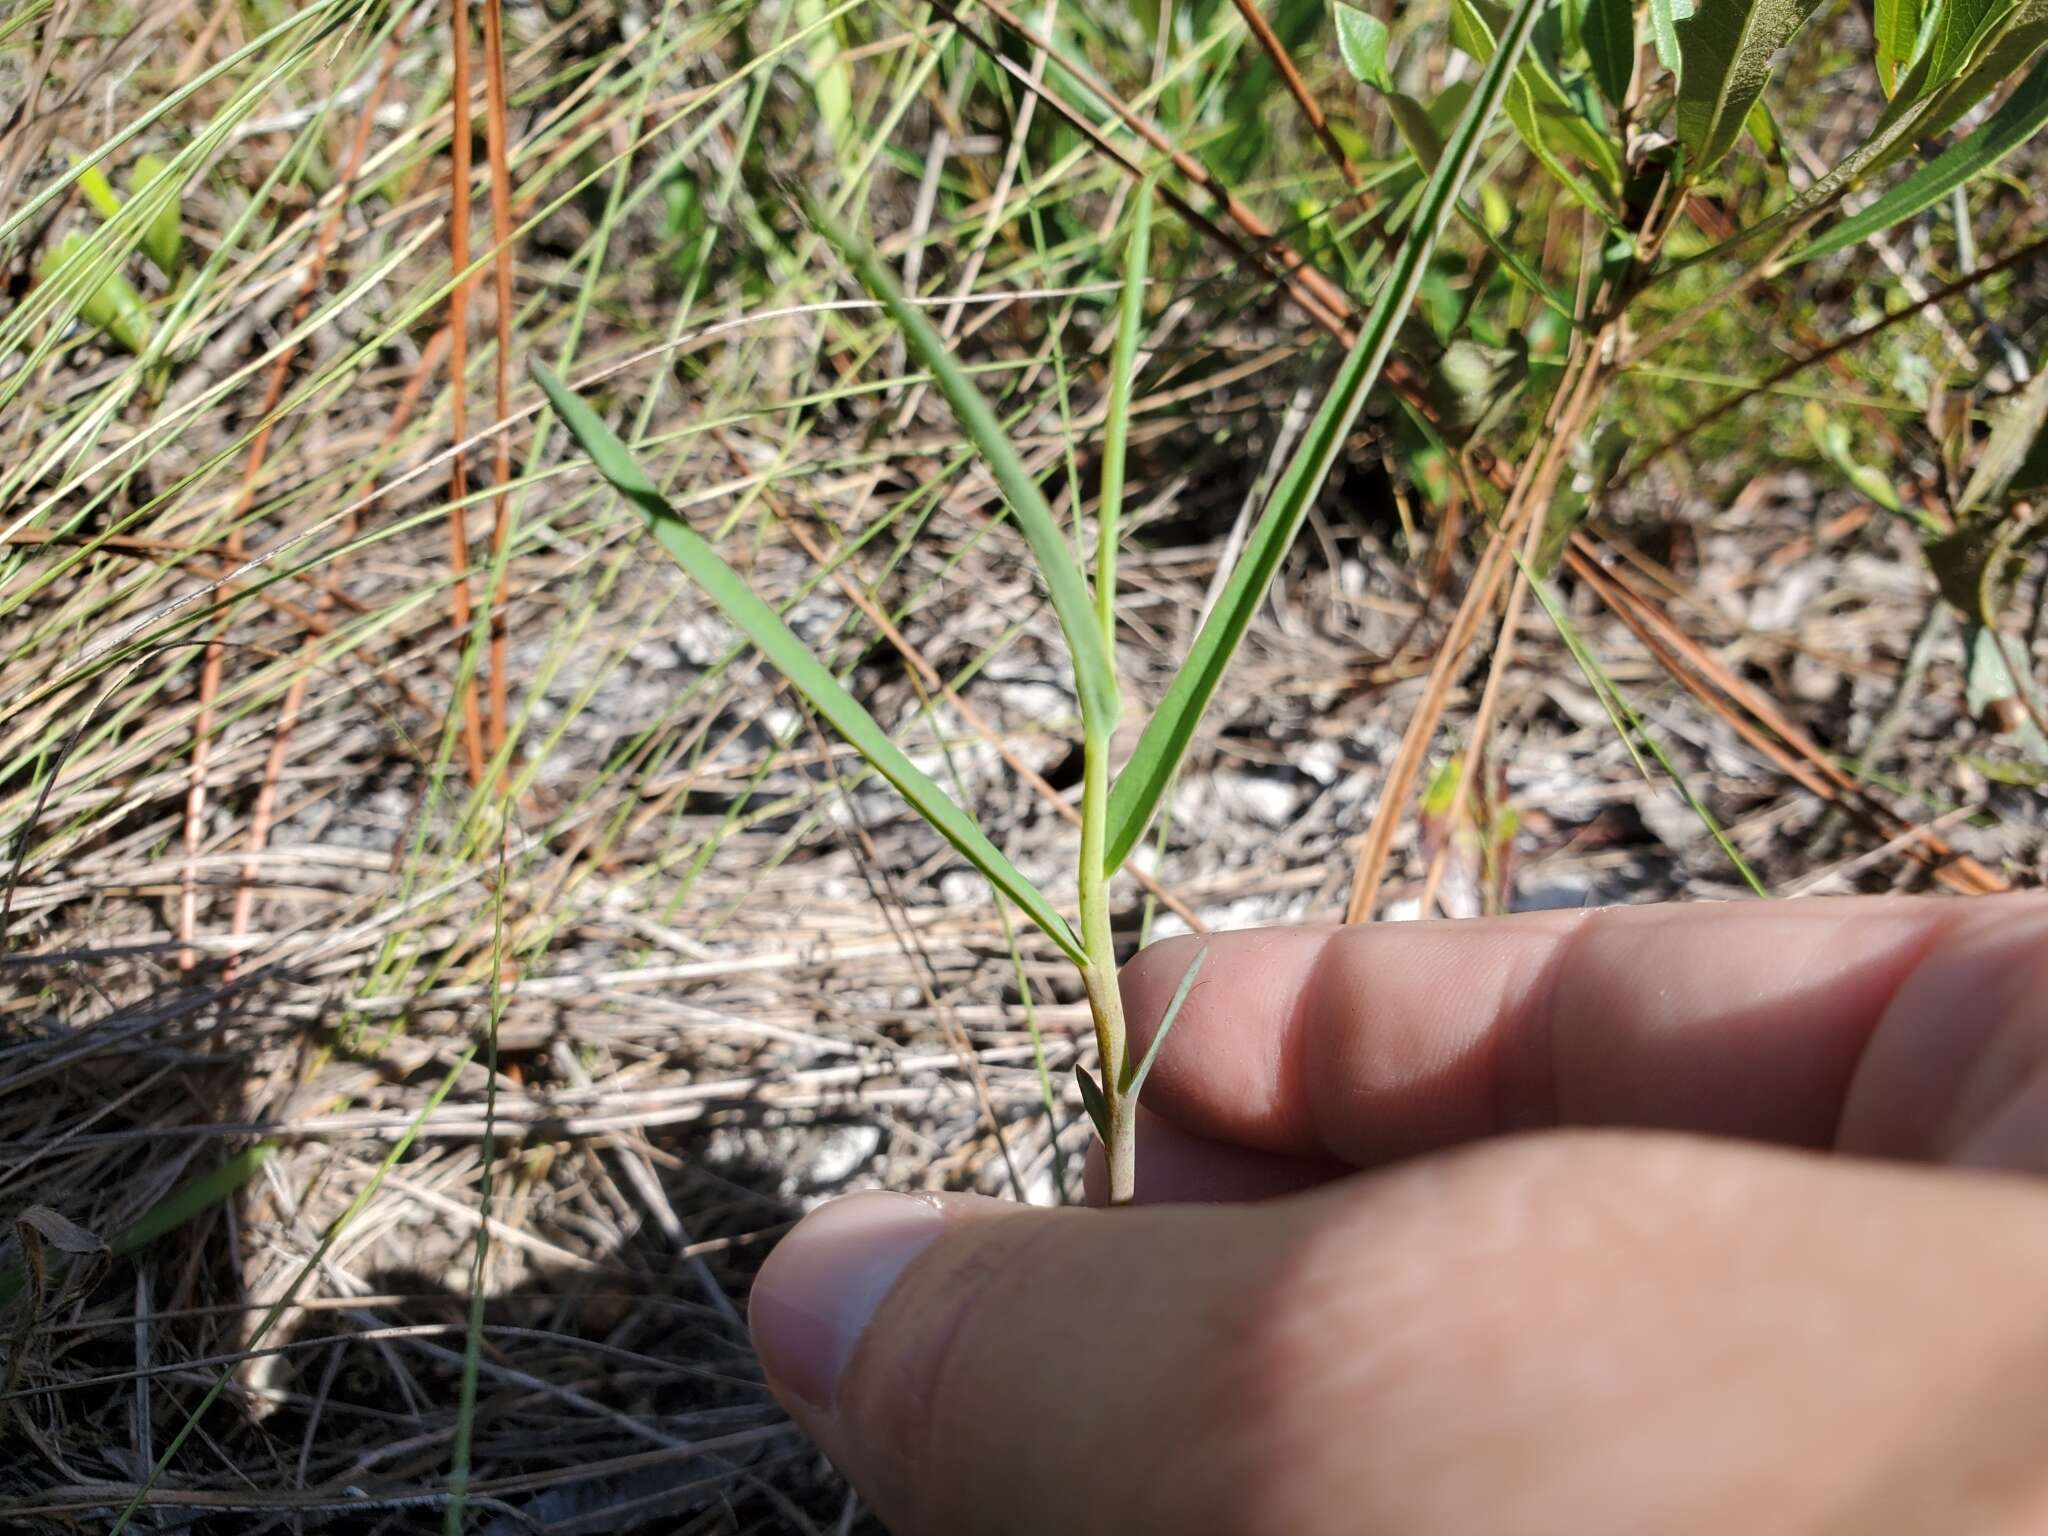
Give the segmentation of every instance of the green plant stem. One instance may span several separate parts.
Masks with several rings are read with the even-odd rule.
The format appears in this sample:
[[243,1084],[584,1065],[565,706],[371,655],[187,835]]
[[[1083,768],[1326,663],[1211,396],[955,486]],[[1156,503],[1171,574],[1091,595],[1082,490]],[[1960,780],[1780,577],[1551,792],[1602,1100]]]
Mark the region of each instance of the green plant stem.
[[1105,1150],[1111,1204],[1127,1203],[1133,1198],[1135,1179],[1135,1096],[1124,1091],[1127,1042],[1108,901],[1109,878],[1103,855],[1107,840],[1109,792],[1109,732],[1090,723],[1085,729],[1081,848],[1079,862],[1080,936],[1086,957],[1083,975],[1095,1031],[1101,1070],[1101,1085],[1108,1121]]

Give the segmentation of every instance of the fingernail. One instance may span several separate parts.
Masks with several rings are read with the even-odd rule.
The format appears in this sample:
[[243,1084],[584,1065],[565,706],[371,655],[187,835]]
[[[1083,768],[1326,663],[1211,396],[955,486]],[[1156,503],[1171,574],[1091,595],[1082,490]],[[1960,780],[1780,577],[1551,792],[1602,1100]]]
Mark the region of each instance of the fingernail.
[[774,1381],[818,1408],[831,1407],[840,1376],[871,1319],[902,1272],[942,1231],[945,1217],[936,1203],[919,1197],[885,1192],[865,1192],[835,1199],[809,1215],[774,1248],[754,1284],[749,1306],[749,1323],[762,1364]]

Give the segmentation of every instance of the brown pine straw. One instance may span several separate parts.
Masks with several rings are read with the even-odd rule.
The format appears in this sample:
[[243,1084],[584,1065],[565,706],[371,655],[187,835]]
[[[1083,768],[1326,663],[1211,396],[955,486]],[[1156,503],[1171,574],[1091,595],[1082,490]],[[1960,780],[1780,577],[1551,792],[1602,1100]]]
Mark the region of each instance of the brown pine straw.
[[1356,202],[1361,212],[1369,212],[1373,201],[1363,192],[1363,178],[1329,125],[1327,117],[1299,72],[1281,40],[1259,9],[1256,0],[1234,0],[1237,10],[1281,75],[1299,111],[1348,185],[1358,195]]
[[[246,859],[240,874],[230,933],[238,938],[246,934],[253,909],[258,857],[267,845],[291,738],[301,717],[320,638],[333,628],[326,616],[333,607],[349,603],[338,587],[346,556],[338,553],[327,565],[316,611],[305,616],[306,635],[299,651],[298,670],[287,690],[252,810]],[[450,351],[450,333],[445,327],[435,333],[424,350],[378,442],[379,456],[396,441],[411,419],[428,383]],[[355,539],[362,514],[375,506],[373,501],[356,506],[374,482],[374,469],[344,497],[348,508],[337,531],[337,542],[344,548]],[[226,964],[230,975],[240,951],[232,951]]]
[[[190,945],[197,925],[197,862],[203,843],[213,713],[222,679],[225,655],[223,640],[231,618],[226,611],[236,593],[232,583],[222,583],[217,598],[224,610],[202,659],[191,769],[184,816],[183,845],[186,861],[181,877],[178,916],[178,969],[185,974],[195,969],[198,957]],[[340,192],[319,233],[291,311],[288,330],[296,332],[311,311],[348,206],[350,188],[360,168],[375,119],[394,76],[400,41],[394,37],[386,46],[377,79],[363,105],[340,178]],[[232,568],[246,558],[244,521],[265,465],[276,417],[298,349],[296,343],[282,347],[273,361],[258,414],[260,424],[254,435],[236,496],[228,510],[222,558]],[[236,900],[237,933],[245,920],[247,881],[253,877],[253,855],[253,845]],[[225,965],[232,973],[232,954]]]
[[[1564,556],[1568,567],[1628,626],[1662,666],[1769,761],[1821,799],[1841,805],[1878,834],[1926,866],[1940,883],[1963,894],[1990,894],[2009,890],[2009,883],[1968,855],[1958,852],[1932,828],[1906,822],[1890,811],[1779,709],[1774,700],[1751,685],[1690,636],[1615,567],[1603,564],[1602,546],[1580,532]],[[1745,712],[1777,736],[1775,741],[1744,716]]]

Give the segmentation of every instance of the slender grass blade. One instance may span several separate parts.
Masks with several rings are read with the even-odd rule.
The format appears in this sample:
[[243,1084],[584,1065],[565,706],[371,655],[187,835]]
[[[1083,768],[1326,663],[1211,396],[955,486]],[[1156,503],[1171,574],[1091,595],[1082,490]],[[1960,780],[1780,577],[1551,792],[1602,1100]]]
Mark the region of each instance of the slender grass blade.
[[1133,1100],[1139,1095],[1171,1029],[1190,993],[1208,952],[1205,944],[1198,950],[1186,969],[1142,1061],[1133,1070],[1127,1059],[1126,1066],[1127,1079],[1121,1091]]
[[668,503],[597,414],[537,359],[530,370],[560,418],[608,482],[640,513],[661,545],[783,676],[948,842],[1010,898],[1077,964],[1085,962],[1085,952],[1066,921],[944,791],[909,760],[868,712],[727,563]]
[[922,312],[910,303],[874,249],[814,199],[799,192],[807,216],[890,315],[912,355],[928,370],[1000,486],[1039,566],[1073,661],[1083,714],[1089,732],[1106,737],[1118,714],[1118,698],[1114,674],[1094,612],[1087,583],[1046,499],[988,403]]
[[1499,40],[1468,106],[1427,183],[1419,211],[1354,343],[1293,459],[1286,468],[1212,611],[1113,788],[1108,811],[1105,871],[1119,868],[1153,816],[1232,657],[1364,405],[1412,303],[1440,235],[1456,211],[1458,199],[1541,10],[1541,0],[1522,0]]
[[1148,177],[1134,193],[1131,231],[1126,245],[1123,278],[1106,407],[1098,513],[1097,574],[1095,592],[1097,616],[1105,649],[1113,664],[1115,632],[1116,561],[1127,456],[1130,409],[1149,258],[1153,184]]

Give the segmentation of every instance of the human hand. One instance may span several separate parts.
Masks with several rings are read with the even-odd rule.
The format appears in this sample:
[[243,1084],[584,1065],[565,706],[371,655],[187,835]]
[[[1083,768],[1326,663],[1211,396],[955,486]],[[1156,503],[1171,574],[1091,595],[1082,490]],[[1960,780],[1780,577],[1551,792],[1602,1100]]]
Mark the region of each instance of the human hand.
[[[2048,1172],[2048,899],[2024,897],[1659,907],[1458,922],[1220,935],[1146,1088],[1138,1210],[1038,1210],[970,1196],[854,1195],[815,1212],[770,1255],[754,1291],[752,1327],[776,1393],[900,1536],[1106,1532],[1228,1535],[2048,1531],[2048,1185],[2005,1175]],[[1191,957],[1193,940],[1172,940],[1127,965],[1123,988],[1139,1050]]]

